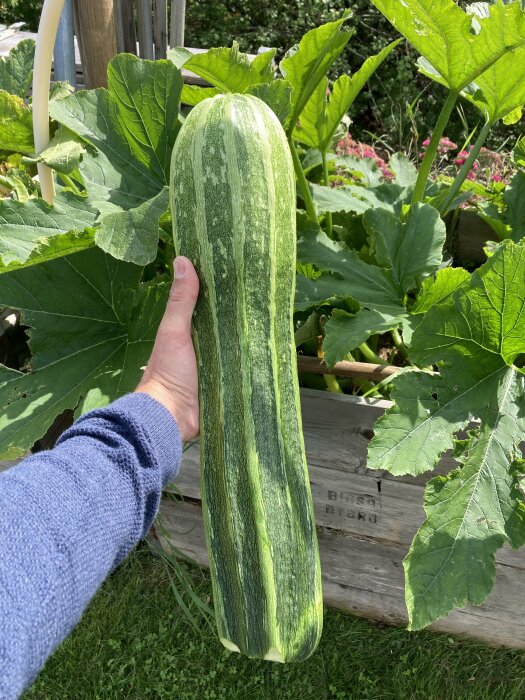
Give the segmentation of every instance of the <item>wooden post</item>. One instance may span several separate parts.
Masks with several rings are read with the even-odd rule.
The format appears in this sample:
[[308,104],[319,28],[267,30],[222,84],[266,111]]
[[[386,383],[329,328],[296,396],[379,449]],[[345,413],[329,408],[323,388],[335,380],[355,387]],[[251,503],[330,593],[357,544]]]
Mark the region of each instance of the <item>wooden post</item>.
[[134,9],[133,0],[115,0],[115,22],[116,30],[117,52],[123,52],[137,54],[137,42],[135,24]]
[[65,0],[64,6],[58,28],[54,50],[54,79],[60,81],[67,81],[74,87],[76,87],[76,68],[74,38],[74,24],[72,0]]
[[80,47],[85,87],[89,89],[100,87],[107,87],[107,66],[109,62],[117,53],[115,24],[114,17],[114,0],[76,0],[76,9],[78,20],[77,37],[80,37]]
[[165,59],[167,55],[167,34],[168,30],[167,9],[167,0],[155,0],[154,24],[153,28],[155,53],[155,59]]
[[138,31],[139,41],[139,54],[140,58],[154,60],[153,41],[152,10],[152,0],[137,0]]
[[172,0],[171,24],[170,31],[170,47],[173,48],[179,46],[184,46],[185,22],[185,18],[186,0]]

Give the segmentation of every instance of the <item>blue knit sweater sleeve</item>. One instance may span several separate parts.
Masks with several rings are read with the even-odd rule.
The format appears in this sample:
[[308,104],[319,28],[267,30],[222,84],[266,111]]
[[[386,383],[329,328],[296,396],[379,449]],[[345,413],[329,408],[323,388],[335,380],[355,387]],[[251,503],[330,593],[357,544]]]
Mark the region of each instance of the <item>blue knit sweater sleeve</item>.
[[34,678],[46,659],[77,623],[83,611],[105,578],[146,533],[158,508],[162,486],[174,478],[179,468],[182,446],[177,424],[165,408],[146,394],[138,393],[125,396],[107,407],[87,413],[65,432],[53,450],[37,453],[0,475],[0,699],[16,699]]

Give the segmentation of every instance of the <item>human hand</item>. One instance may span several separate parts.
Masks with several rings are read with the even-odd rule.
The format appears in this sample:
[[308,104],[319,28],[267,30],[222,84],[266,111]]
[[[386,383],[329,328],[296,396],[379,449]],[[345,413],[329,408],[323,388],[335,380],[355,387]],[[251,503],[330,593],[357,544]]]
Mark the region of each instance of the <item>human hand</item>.
[[199,291],[199,281],[194,268],[189,259],[180,255],[174,262],[175,271],[173,283],[164,315],[158,330],[153,350],[143,376],[136,391],[148,394],[165,406],[177,422],[183,441],[191,440],[199,434],[199,409],[197,364],[191,336],[191,319]]

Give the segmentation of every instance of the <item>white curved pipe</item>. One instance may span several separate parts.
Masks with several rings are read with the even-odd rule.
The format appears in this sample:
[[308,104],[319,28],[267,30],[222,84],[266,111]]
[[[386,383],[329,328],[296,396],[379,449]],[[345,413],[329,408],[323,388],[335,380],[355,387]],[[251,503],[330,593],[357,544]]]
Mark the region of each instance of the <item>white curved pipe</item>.
[[[37,155],[49,144],[50,139],[49,126],[49,93],[53,52],[60,18],[65,0],[45,0],[40,19],[35,54],[32,97],[34,145]],[[52,170],[42,163],[37,165],[42,196],[49,204],[54,204],[55,190]]]

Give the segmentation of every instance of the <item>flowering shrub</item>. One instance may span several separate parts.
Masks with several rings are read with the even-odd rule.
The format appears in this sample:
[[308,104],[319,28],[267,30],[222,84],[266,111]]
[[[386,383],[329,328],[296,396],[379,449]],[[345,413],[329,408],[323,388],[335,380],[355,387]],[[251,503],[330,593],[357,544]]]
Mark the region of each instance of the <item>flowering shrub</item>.
[[[507,183],[513,172],[512,162],[509,154],[492,151],[483,146],[466,179],[488,186],[494,183]],[[444,136],[440,141],[438,149],[439,157],[436,161],[433,174],[436,178],[441,173],[454,178],[469,157],[472,146],[468,145],[467,149],[459,150],[459,146]],[[423,151],[419,154],[419,158],[423,159],[426,149],[430,143],[430,139],[426,138],[422,143]]]
[[387,162],[379,155],[374,147],[368,144],[355,141],[348,132],[337,144],[336,149],[337,155],[349,155],[358,158],[365,158],[373,160],[382,173],[384,178],[388,180],[393,177],[393,173],[389,170]]

